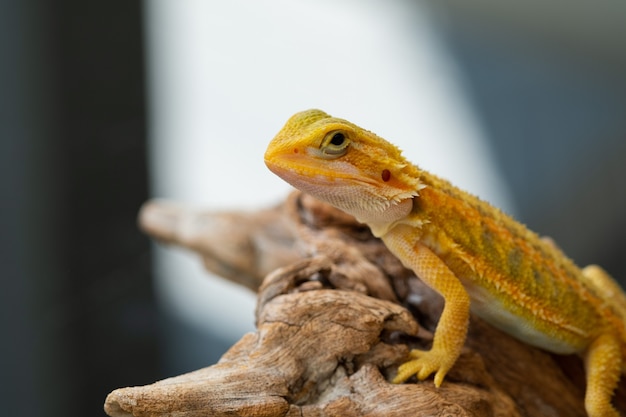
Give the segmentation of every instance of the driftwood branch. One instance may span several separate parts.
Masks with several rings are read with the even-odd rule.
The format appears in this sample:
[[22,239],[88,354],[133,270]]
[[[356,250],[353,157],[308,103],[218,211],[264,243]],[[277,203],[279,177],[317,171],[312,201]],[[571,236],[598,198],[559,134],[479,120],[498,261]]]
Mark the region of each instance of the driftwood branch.
[[[473,317],[464,351],[440,388],[435,388],[431,380],[394,386],[388,382],[411,347],[427,348],[442,308],[442,300],[400,264],[370,232],[351,217],[300,193],[294,193],[282,206],[255,213],[219,213],[199,212],[166,202],[150,202],[141,210],[140,225],[147,233],[160,240],[187,247],[199,253],[208,269],[258,292],[257,331],[242,338],[213,366],[141,387],[124,388],[113,391],[106,399],[105,411],[111,416],[506,416],[585,416],[583,409],[584,378],[581,361],[575,357],[556,357],[523,344]],[[623,385],[616,397],[626,397]],[[617,405],[626,409],[621,398]]]

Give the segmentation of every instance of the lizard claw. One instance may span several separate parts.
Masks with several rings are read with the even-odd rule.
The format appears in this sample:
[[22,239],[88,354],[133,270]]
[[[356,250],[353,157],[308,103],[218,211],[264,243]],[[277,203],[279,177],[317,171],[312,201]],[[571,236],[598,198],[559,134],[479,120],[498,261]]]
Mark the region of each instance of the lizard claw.
[[420,380],[424,380],[435,371],[434,383],[437,388],[441,385],[447,373],[454,363],[456,358],[450,358],[449,354],[442,350],[431,349],[430,351],[425,351],[413,349],[409,355],[412,359],[399,366],[397,375],[392,382],[396,384],[404,382],[414,375]]

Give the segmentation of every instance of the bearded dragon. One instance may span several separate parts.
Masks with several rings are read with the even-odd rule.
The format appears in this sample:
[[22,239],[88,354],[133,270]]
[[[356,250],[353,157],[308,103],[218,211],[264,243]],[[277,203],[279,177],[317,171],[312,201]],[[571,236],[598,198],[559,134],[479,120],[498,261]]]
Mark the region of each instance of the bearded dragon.
[[445,304],[429,350],[411,350],[409,360],[399,367],[394,383],[402,383],[414,375],[422,381],[434,373],[434,383],[438,388],[459,356],[467,334],[470,310],[487,322],[526,343],[559,354],[579,353],[585,360],[587,377],[585,407],[589,417],[620,417],[610,401],[621,375],[626,373],[626,296],[615,281],[602,269],[593,265],[581,270],[552,243],[540,237],[495,207],[408,162],[397,147],[376,135],[345,120],[332,117],[319,110],[309,110],[293,115],[270,143],[264,157],[269,169],[295,187],[352,215],[368,227],[406,267],[412,269],[424,283],[443,296]]

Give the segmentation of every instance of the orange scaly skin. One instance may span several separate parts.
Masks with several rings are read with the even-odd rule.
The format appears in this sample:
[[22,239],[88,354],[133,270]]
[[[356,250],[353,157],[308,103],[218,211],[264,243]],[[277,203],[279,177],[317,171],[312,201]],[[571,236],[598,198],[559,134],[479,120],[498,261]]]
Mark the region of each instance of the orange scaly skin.
[[444,297],[445,306],[434,336],[433,345],[430,351],[411,350],[411,359],[400,367],[394,382],[400,384],[415,374],[421,381],[434,373],[435,386],[440,386],[446,374],[458,358],[466,336],[470,310],[498,328],[527,343],[555,353],[579,353],[584,357],[587,373],[586,411],[590,417],[620,417],[610,403],[621,373],[626,373],[626,296],[612,278],[597,266],[591,266],[581,270],[554,245],[540,237],[494,207],[409,163],[395,146],[374,134],[344,120],[334,118],[318,110],[310,110],[294,115],[272,141],[265,154],[265,161],[270,170],[294,186],[353,215],[371,229],[401,261],[428,285]]

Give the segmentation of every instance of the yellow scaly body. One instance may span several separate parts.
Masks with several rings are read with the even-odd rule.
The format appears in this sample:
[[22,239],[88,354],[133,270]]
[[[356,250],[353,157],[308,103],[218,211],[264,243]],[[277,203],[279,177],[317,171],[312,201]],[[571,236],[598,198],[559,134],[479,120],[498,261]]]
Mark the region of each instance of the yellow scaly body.
[[411,359],[400,367],[394,382],[400,383],[415,375],[421,380],[434,373],[437,387],[458,358],[466,337],[470,310],[495,326],[529,344],[560,354],[579,353],[584,357],[587,369],[587,388],[585,406],[590,417],[620,417],[610,403],[621,373],[626,373],[626,296],[612,278],[597,266],[591,266],[581,270],[554,245],[538,236],[496,208],[409,163],[395,146],[372,133],[344,120],[334,118],[319,110],[310,110],[295,114],[270,143],[265,155],[265,161],[270,170],[294,186],[353,215],[368,226],[400,260],[428,285],[444,297],[445,305],[430,351],[411,350]]

